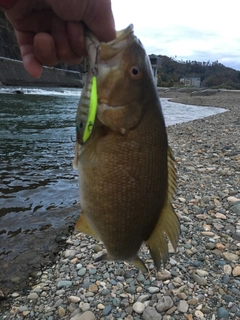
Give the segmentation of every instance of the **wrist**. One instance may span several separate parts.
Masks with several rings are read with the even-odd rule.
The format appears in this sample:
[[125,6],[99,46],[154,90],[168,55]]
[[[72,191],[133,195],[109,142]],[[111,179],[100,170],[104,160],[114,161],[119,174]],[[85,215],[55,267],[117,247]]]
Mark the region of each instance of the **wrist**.
[[14,5],[18,0],[0,0],[0,8],[7,10],[8,9],[12,8]]

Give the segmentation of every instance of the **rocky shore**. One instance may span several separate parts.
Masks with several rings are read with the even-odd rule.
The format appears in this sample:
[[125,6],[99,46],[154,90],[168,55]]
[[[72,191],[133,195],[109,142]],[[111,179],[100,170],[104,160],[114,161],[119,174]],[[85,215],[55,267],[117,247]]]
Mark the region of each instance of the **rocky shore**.
[[193,96],[189,93],[169,92],[161,93],[161,97],[168,97],[180,103],[227,108],[227,112],[203,119],[168,127],[169,142],[174,151],[178,172],[178,190],[173,204],[181,222],[181,235],[177,253],[171,252],[169,260],[164,270],[156,273],[147,247],[143,246],[140,254],[150,270],[146,276],[129,264],[113,262],[95,263],[94,258],[104,250],[103,245],[79,233],[72,234],[66,241],[67,246],[60,250],[55,263],[42,269],[29,277],[29,292],[13,292],[7,297],[2,297],[0,308],[0,319],[34,319],[51,320],[60,319],[83,320],[106,319],[145,320],[190,319],[240,319],[240,116],[240,92],[221,92],[208,96]]

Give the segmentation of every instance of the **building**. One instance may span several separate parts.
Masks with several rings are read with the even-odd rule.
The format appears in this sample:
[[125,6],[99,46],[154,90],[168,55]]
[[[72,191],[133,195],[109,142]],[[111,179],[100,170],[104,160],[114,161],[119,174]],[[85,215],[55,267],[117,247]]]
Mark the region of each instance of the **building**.
[[185,77],[186,76],[180,78],[180,83],[185,85],[186,86],[200,87],[201,83],[201,81],[200,77],[195,77],[187,76]]
[[151,64],[153,72],[155,83],[157,86],[158,76],[158,70],[161,68],[162,64],[162,59],[159,57],[153,54],[149,55],[149,57]]

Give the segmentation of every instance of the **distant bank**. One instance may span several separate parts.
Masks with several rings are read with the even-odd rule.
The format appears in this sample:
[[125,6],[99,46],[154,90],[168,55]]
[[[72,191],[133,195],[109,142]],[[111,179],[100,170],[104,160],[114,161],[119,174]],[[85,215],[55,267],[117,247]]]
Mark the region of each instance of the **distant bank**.
[[42,75],[38,80],[30,76],[25,70],[21,61],[0,57],[0,85],[13,86],[27,86],[50,87],[74,87],[81,88],[83,85],[82,77],[80,73],[75,71],[71,71],[60,69],[48,67],[44,67]]

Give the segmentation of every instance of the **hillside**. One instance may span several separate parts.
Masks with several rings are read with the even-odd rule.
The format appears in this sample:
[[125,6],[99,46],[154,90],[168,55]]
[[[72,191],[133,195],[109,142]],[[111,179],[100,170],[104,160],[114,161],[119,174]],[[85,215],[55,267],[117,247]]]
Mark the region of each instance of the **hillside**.
[[162,67],[159,72],[158,86],[172,86],[179,83],[180,78],[184,76],[195,76],[200,77],[201,81],[201,86],[207,87],[218,88],[222,87],[230,89],[240,89],[240,71],[227,67],[226,67],[217,61],[211,62],[185,61],[176,61],[176,60],[163,55],[158,55],[162,60]]

